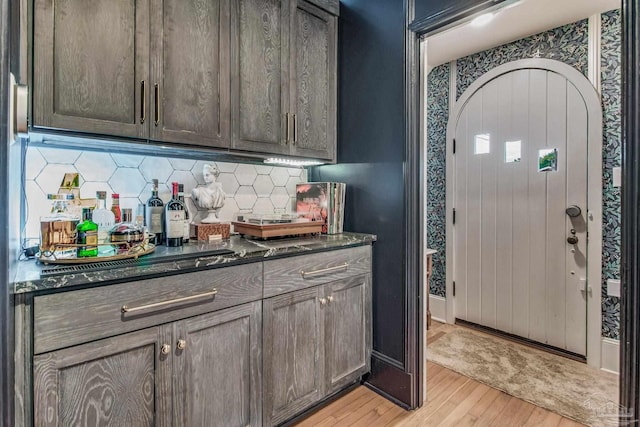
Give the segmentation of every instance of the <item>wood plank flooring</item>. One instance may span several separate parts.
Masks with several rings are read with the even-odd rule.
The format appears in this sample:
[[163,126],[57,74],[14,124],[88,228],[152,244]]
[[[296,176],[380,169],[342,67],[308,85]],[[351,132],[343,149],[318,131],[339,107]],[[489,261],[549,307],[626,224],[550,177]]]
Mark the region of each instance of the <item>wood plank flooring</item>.
[[[414,411],[405,411],[364,386],[359,387],[297,424],[301,427],[322,426],[358,426],[367,427],[390,426],[420,426],[515,427],[519,426],[572,427],[583,425],[495,389],[433,363],[427,362],[427,400],[422,407]],[[427,341],[432,342],[445,334],[448,326],[434,322],[427,334]]]

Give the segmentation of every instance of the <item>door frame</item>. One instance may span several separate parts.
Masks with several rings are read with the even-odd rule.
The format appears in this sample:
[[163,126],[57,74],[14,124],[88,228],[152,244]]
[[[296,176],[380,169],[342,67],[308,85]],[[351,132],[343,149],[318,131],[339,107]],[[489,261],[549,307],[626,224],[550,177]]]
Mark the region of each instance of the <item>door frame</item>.
[[494,68],[480,77],[469,86],[455,104],[447,124],[446,199],[447,214],[446,223],[446,299],[446,323],[455,323],[455,309],[453,293],[453,283],[455,256],[453,236],[454,232],[453,217],[455,182],[455,157],[453,153],[453,140],[458,120],[464,107],[474,94],[489,82],[505,74],[521,69],[537,69],[554,72],[564,77],[573,84],[584,99],[588,114],[587,205],[588,242],[587,251],[587,280],[588,288],[587,297],[587,342],[586,353],[588,365],[600,368],[601,358],[601,339],[602,317],[601,299],[602,261],[602,155],[603,121],[600,97],[591,83],[583,74],[573,67],[559,61],[539,58],[512,61]]

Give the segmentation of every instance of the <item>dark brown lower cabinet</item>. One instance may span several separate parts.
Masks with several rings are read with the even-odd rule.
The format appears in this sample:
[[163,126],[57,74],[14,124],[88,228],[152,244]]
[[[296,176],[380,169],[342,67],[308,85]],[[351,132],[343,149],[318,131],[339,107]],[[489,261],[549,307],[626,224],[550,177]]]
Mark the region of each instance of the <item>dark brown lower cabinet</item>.
[[371,295],[369,275],[360,275],[266,299],[263,306],[264,336],[263,349],[264,389],[264,425],[276,425],[303,411],[320,400],[356,381],[369,370],[371,349]]
[[34,356],[34,421],[36,426],[207,426],[211,425],[238,426],[261,426],[261,303],[259,301],[195,317],[114,337]]

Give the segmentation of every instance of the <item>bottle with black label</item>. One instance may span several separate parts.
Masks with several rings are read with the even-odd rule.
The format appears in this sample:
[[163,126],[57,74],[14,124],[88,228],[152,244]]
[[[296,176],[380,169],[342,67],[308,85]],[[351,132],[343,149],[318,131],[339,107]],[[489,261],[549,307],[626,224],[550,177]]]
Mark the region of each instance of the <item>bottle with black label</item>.
[[189,210],[187,209],[186,202],[184,196],[184,185],[179,183],[178,190],[178,198],[182,203],[185,209],[185,218],[183,228],[183,243],[188,243],[190,236],[190,225]]
[[145,204],[145,224],[146,228],[149,233],[155,234],[155,244],[160,244],[164,243],[164,204],[158,195],[158,179],[153,179],[153,185],[152,194]]
[[77,257],[96,257],[98,254],[98,225],[92,221],[92,212],[91,208],[82,208],[82,222],[77,227],[77,244],[82,246],[77,247]]
[[185,216],[185,207],[178,197],[178,182],[172,182],[172,198],[165,206],[164,217],[165,215],[165,235],[166,246],[174,247],[183,245],[184,226]]

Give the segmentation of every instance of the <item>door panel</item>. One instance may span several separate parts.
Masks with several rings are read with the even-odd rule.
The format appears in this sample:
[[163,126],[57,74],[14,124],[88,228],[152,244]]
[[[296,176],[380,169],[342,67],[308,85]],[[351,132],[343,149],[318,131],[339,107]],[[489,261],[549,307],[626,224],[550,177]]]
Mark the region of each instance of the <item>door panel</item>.
[[[229,426],[260,426],[262,410],[261,405],[261,302],[254,302],[212,313],[198,316],[175,323],[174,346],[174,425],[189,426],[224,425]],[[181,350],[177,346],[178,340],[184,340],[185,347]]]
[[[149,89],[153,92],[150,125],[152,139],[219,147],[228,147],[230,131],[229,116],[229,0],[152,0],[152,25],[154,37],[151,44],[152,60],[152,83]],[[159,116],[156,124],[156,110]],[[157,111],[154,105],[159,102]]]
[[101,425],[134,426],[169,426],[171,418],[170,387],[171,360],[169,355],[162,355],[159,348],[162,344],[170,342],[170,329],[162,327],[156,327],[40,355],[34,356],[34,418],[39,426],[84,426],[88,427]]
[[293,81],[292,90],[292,105],[295,112],[294,143],[293,154],[297,155],[331,159],[335,156],[336,126],[336,44],[335,33],[336,17],[304,1],[298,1],[293,20],[291,44],[292,48],[291,65]]
[[[455,135],[458,147],[455,157],[455,200],[456,206],[454,279],[456,283],[456,317],[583,355],[586,351],[586,296],[580,287],[586,284],[586,213],[572,219],[564,212],[567,207],[574,204],[586,211],[587,155],[587,107],[575,87],[559,74],[539,69],[522,69],[505,74],[486,84],[470,97],[458,120]],[[556,149],[557,156],[548,156],[545,171],[539,171],[541,150]],[[573,228],[579,240],[575,246],[566,241]],[[489,141],[488,145],[481,142],[478,150],[475,143],[478,138]]]
[[289,110],[289,7],[289,0],[232,0],[232,108],[233,148],[244,150],[272,153],[289,153],[289,147],[286,143],[286,125],[285,115]]
[[[34,69],[38,69],[34,81],[34,125],[38,126],[143,138],[149,134],[147,124],[143,122],[141,81],[148,82],[149,12],[148,0],[36,0],[34,11]],[[149,93],[147,89],[145,99]]]

